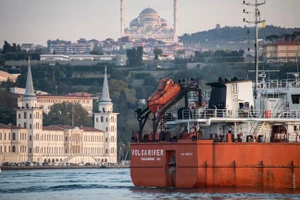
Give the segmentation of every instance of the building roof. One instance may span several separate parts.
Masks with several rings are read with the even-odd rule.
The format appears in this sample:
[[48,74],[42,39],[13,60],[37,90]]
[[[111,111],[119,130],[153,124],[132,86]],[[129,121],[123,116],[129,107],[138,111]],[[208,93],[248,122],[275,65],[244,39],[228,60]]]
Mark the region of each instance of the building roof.
[[25,93],[23,99],[24,100],[37,100],[36,95],[34,92],[33,83],[31,69],[30,62],[30,58],[28,61],[28,68],[27,79]]
[[100,130],[90,127],[78,127],[81,129],[85,131],[86,132],[105,132],[101,130]]
[[[72,127],[68,125],[63,125],[59,124],[57,125],[53,125],[45,126],[44,125],[43,130],[54,131],[60,131],[69,130],[75,128],[76,128],[76,127]],[[86,127],[80,126],[81,127],[77,127],[78,128],[84,131],[85,132],[102,132],[104,131],[100,130],[90,127]],[[0,127],[1,129],[1,125]]]
[[9,79],[14,82],[15,82],[17,78],[18,77],[4,71],[0,70],[0,82],[3,81],[7,81],[5,80]]
[[149,17],[145,18],[141,21],[144,22],[155,22],[156,20],[156,19]]
[[151,8],[147,8],[145,9],[140,13],[143,14],[149,14],[153,13],[154,14],[158,14],[157,11]]
[[15,125],[11,124],[5,125],[6,124],[1,124],[0,122],[0,129],[24,129],[26,128],[19,127]]
[[107,70],[105,67],[105,71],[104,80],[102,94],[99,104],[103,105],[103,104],[107,105],[112,104],[109,93],[109,90],[107,78]]

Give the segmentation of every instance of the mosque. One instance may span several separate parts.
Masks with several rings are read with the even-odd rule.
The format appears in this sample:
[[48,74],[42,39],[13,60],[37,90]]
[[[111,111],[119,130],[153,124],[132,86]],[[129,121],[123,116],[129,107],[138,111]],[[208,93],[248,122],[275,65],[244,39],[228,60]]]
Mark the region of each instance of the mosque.
[[178,42],[177,29],[177,0],[174,0],[174,23],[173,27],[170,27],[168,22],[164,18],[163,19],[155,9],[149,7],[143,10],[142,11],[137,18],[133,19],[129,24],[129,28],[125,28],[124,0],[121,0],[121,37],[128,36],[132,40],[148,39],[150,38],[158,40],[163,42],[170,43]]

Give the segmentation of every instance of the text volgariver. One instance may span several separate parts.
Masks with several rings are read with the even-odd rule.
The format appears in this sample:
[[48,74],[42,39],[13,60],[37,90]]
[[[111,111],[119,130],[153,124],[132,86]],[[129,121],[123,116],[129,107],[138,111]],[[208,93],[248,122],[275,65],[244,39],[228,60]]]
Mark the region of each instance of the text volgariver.
[[162,149],[153,149],[149,150],[149,149],[147,150],[131,150],[131,155],[134,156],[164,156],[164,150]]

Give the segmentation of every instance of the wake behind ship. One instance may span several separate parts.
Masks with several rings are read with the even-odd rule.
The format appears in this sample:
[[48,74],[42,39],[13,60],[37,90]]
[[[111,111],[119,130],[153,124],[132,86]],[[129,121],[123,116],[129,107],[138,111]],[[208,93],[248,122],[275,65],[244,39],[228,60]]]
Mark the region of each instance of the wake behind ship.
[[[293,79],[279,81],[275,80],[266,81],[262,80],[257,87],[256,93],[254,94],[252,80],[239,80],[235,78],[229,81],[220,79],[216,82],[206,84],[211,87],[211,93],[205,93],[199,86],[198,80],[181,80],[176,83],[171,79],[161,79],[158,89],[148,100],[148,106],[143,110],[139,109],[136,111],[140,129],[132,136],[131,151],[131,177],[135,186],[163,187],[241,187],[264,188],[283,188],[298,189],[300,184],[300,83],[296,73]],[[144,131],[144,125],[151,114],[153,126],[151,133]]]

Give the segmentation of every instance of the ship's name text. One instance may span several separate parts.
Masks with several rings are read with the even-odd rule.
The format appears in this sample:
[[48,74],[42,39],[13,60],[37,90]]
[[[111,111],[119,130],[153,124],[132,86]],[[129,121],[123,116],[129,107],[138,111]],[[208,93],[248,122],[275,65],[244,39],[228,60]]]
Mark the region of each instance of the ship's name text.
[[150,150],[131,150],[132,157],[133,156],[164,156],[164,150],[162,149],[152,149]]

